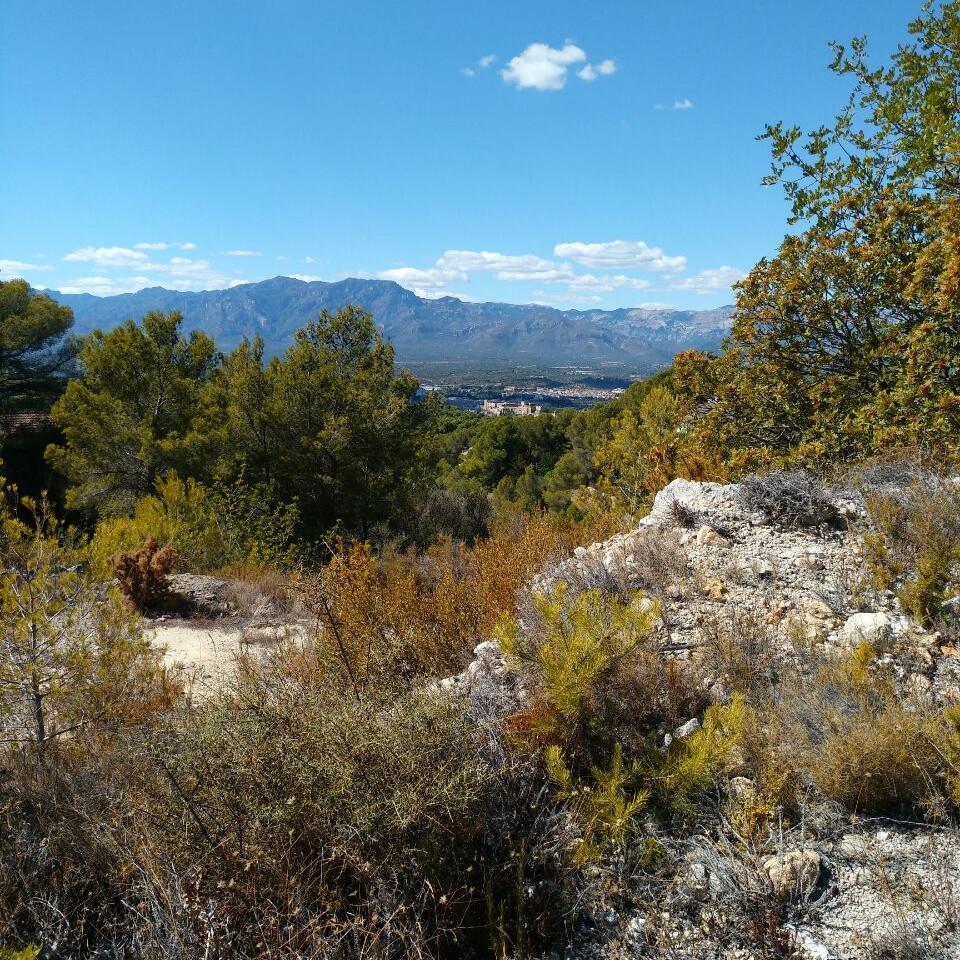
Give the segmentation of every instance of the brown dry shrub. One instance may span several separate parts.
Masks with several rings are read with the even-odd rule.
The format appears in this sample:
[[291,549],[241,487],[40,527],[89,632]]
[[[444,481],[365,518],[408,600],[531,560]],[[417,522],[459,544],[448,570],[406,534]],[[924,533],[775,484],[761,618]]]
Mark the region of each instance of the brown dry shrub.
[[229,582],[226,592],[229,600],[244,620],[271,618],[286,619],[297,612],[297,600],[296,585],[293,578],[288,572],[269,565],[247,562],[239,562],[230,564],[218,570],[217,575],[226,578]]
[[80,737],[39,764],[20,754],[0,766],[0,942],[56,942],[62,956],[137,956],[149,960],[288,958],[443,957],[538,956],[567,937],[583,893],[583,880],[571,862],[565,819],[533,757],[464,714],[463,706],[424,685],[391,675],[370,680],[360,694],[343,682],[332,658],[308,657],[300,645],[282,648],[264,660],[242,657],[235,678],[206,701],[192,706],[160,727],[96,741]]
[[874,650],[866,643],[845,661],[820,665],[812,676],[798,675],[778,688],[767,706],[766,738],[770,752],[800,790],[810,784],[822,795],[855,812],[874,814],[916,813],[941,807],[946,773],[943,749],[943,719],[938,713],[897,700],[891,676],[875,660]]
[[830,492],[819,479],[806,471],[774,471],[764,474],[749,475],[739,482],[739,497],[744,507],[753,512],[761,513],[779,526],[789,529],[839,522],[839,513],[830,498]]
[[117,553],[113,559],[115,575],[121,590],[137,609],[143,612],[155,609],[166,599],[168,592],[168,577],[176,560],[176,552],[170,543],[161,548],[155,539],[149,538],[139,549]]
[[416,674],[441,675],[460,669],[469,659],[474,646],[488,638],[499,617],[515,609],[518,592],[535,572],[572,548],[577,539],[575,525],[551,514],[518,517],[496,526],[489,537],[471,547],[447,537],[420,555],[387,550],[378,555],[367,545],[338,543],[328,564],[318,572],[303,575],[300,580],[301,601],[323,627],[325,645],[333,644],[348,674],[345,679],[361,688],[372,674],[396,671],[408,676]]
[[779,653],[762,609],[729,604],[718,611],[702,614],[700,629],[704,639],[703,651],[711,672],[720,677],[729,688],[752,698],[758,697],[777,681]]

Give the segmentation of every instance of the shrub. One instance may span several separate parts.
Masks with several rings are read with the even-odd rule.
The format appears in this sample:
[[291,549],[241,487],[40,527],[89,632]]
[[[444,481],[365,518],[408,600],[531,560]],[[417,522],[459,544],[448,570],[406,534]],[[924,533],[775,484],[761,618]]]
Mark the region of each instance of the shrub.
[[534,572],[574,544],[576,528],[565,519],[549,515],[526,515],[495,526],[490,537],[471,547],[446,537],[422,554],[385,549],[378,555],[368,545],[337,543],[326,566],[299,578],[304,605],[323,622],[328,640],[340,646],[337,657],[346,657],[356,678],[362,682],[370,671],[438,675],[463,668],[474,646],[486,639],[500,617],[514,609],[518,593]]
[[839,515],[822,482],[805,470],[791,471],[775,471],[763,474],[748,475],[739,482],[739,496],[744,507],[751,512],[761,513],[775,523],[786,528],[810,527],[839,521]]
[[64,528],[49,515],[47,505],[26,500],[11,503],[0,494],[0,744],[31,743],[42,753],[57,741],[74,737],[79,729],[108,725],[149,713],[149,704],[162,701],[170,691],[156,654],[141,635],[139,624],[113,590],[103,594],[102,587],[90,569],[88,549],[73,531]]
[[735,694],[727,705],[713,704],[705,710],[701,726],[685,738],[673,744],[664,761],[657,759],[652,771],[653,795],[654,802],[662,813],[671,817],[691,812],[694,799],[705,790],[719,773],[733,751],[741,742],[746,712],[745,703],[742,696]]
[[21,949],[0,946],[0,960],[37,960],[40,953],[40,948],[35,946],[28,946]]
[[656,612],[656,606],[626,605],[616,598],[606,600],[599,590],[590,590],[571,597],[566,584],[559,583],[550,595],[534,595],[532,599],[537,621],[522,628],[512,617],[501,620],[497,633],[504,650],[532,668],[540,689],[540,707],[532,716],[534,732],[548,743],[566,743],[606,738],[607,731],[602,730],[604,692],[612,675],[626,661],[638,653],[641,646],[650,635]]
[[640,832],[639,816],[650,808],[666,819],[691,814],[696,800],[711,784],[741,739],[745,707],[741,697],[735,696],[727,706],[712,705],[705,712],[702,726],[686,738],[675,742],[665,754],[650,749],[626,762],[622,744],[614,743],[607,767],[593,765],[587,777],[577,777],[565,761],[561,747],[555,744],[545,749],[544,760],[546,771],[560,798],[569,803],[580,825],[583,840],[575,855],[579,863],[595,860],[603,853],[623,851]]
[[113,559],[122,552],[135,551],[151,538],[163,546],[173,545],[183,563],[195,570],[207,569],[221,561],[220,545],[216,530],[208,521],[209,506],[206,489],[192,479],[181,480],[174,471],[157,480],[155,492],[137,501],[132,517],[107,517],[97,525],[91,544],[95,557],[107,567],[111,567]]
[[274,490],[267,484],[248,485],[242,474],[229,483],[220,481],[207,488],[191,478],[184,480],[171,470],[157,481],[154,493],[138,501],[131,517],[108,517],[98,524],[92,543],[95,556],[106,563],[120,552],[135,550],[150,538],[175,549],[179,566],[192,572],[210,572],[231,564],[288,567],[294,560],[294,535],[299,513],[296,504],[277,503]]
[[114,559],[115,575],[121,590],[137,609],[143,612],[157,609],[168,596],[168,576],[175,562],[176,554],[169,544],[162,547],[151,537],[139,549],[119,553]]
[[704,644],[705,661],[711,673],[718,676],[733,690],[748,696],[760,695],[776,682],[778,660],[782,658],[771,636],[771,629],[765,618],[764,611],[746,606],[728,605],[715,613],[707,612],[700,623]]
[[582,845],[578,848],[576,856],[579,863],[597,859],[605,849],[622,850],[637,831],[636,818],[645,810],[650,797],[650,790],[634,786],[642,780],[642,765],[635,759],[628,768],[624,763],[622,746],[616,743],[608,769],[593,767],[591,771],[592,783],[588,788],[576,781],[569,768],[565,765],[560,747],[553,745],[547,748],[544,755],[546,771],[560,798],[570,803],[578,816],[582,831]]
[[563,931],[574,870],[558,853],[561,822],[523,753],[491,746],[487,732],[463,715],[461,706],[416,683],[393,677],[372,677],[360,693],[340,683],[339,672],[290,649],[263,666],[248,662],[233,687],[194,715],[160,756],[166,772],[151,803],[149,823],[178,823],[181,829],[163,832],[162,842],[188,875],[198,903],[217,904],[210,921],[210,939],[217,948],[235,956],[490,956],[494,945],[540,947]]
[[773,751],[785,770],[791,771],[798,785],[810,784],[826,797],[860,813],[888,814],[909,813],[928,804],[936,804],[944,784],[943,719],[935,713],[897,701],[892,678],[875,659],[874,650],[866,643],[842,663],[821,666],[811,678],[798,678],[776,691],[771,728]]
[[935,620],[949,589],[957,585],[957,570],[960,563],[960,488],[953,478],[941,476],[931,471],[921,472],[915,471],[905,484],[868,491],[866,497],[869,514],[876,528],[865,538],[876,587],[883,588],[898,587],[898,595],[905,609],[928,625]]

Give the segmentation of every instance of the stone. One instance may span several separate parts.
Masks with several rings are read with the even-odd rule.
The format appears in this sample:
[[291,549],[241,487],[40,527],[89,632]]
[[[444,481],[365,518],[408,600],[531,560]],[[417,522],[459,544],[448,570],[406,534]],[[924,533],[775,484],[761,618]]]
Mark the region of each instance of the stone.
[[692,718],[677,728],[674,732],[674,737],[677,739],[682,739],[688,737],[702,726],[697,718]]
[[862,835],[856,834],[847,834],[842,837],[837,846],[837,852],[843,856],[856,860],[862,860],[868,857],[871,851],[870,843],[867,838]]
[[879,649],[885,647],[891,638],[893,632],[891,618],[884,612],[862,612],[853,614],[847,618],[840,631],[841,638],[849,647],[856,647],[865,642],[870,644]]
[[681,882],[681,894],[693,901],[702,902],[708,899],[711,893],[711,874],[707,866],[702,862],[694,860],[689,866]]
[[653,615],[655,622],[660,620],[661,604],[652,598],[643,594],[639,594],[631,603],[631,608],[638,613],[642,615]]
[[834,612],[826,602],[817,597],[811,597],[804,603],[803,607],[804,613],[815,619],[828,620],[833,620],[835,616]]
[[767,874],[774,894],[780,897],[789,898],[806,895],[816,887],[820,877],[822,862],[821,855],[814,850],[792,850],[784,854],[767,858],[762,865],[763,871]]
[[734,745],[730,750],[724,760],[722,769],[724,774],[732,780],[737,779],[748,779],[749,775],[752,771],[748,758],[742,747],[738,745]]
[[727,591],[726,586],[720,578],[714,577],[710,577],[705,580],[703,584],[703,593],[710,599],[716,601],[722,600]]
[[730,797],[735,801],[742,804],[748,805],[756,801],[758,794],[756,785],[750,778],[743,776],[734,776],[727,782],[727,790]]
[[735,484],[726,485],[706,482],[702,483],[683,479],[676,479],[656,494],[650,514],[640,522],[642,526],[649,526],[672,523],[671,507],[675,500],[692,511],[710,516],[719,513],[731,513],[744,514],[739,502],[739,486]]
[[696,539],[697,544],[704,546],[728,546],[730,542],[715,530],[715,529],[708,525],[702,525],[697,532]]
[[815,552],[812,549],[802,552],[794,557],[793,563],[798,569],[811,570],[822,570],[824,567],[824,562],[819,552]]

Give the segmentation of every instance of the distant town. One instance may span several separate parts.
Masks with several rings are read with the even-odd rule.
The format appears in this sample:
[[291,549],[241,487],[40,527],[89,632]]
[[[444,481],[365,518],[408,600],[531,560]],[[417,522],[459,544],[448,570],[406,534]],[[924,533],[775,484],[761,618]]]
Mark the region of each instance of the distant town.
[[473,383],[443,384],[424,382],[421,387],[426,391],[442,393],[450,404],[462,409],[474,410],[488,416],[533,416],[556,409],[567,408],[583,409],[619,396],[624,392],[625,386],[602,386],[580,383],[554,385]]

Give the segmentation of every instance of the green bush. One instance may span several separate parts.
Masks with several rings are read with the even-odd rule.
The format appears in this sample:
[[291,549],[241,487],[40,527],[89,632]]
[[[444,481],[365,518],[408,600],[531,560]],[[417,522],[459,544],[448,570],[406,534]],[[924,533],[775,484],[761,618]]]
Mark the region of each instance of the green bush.
[[0,960],[37,960],[40,952],[40,948],[33,946],[28,946],[20,949],[9,947],[0,946]]
[[890,490],[875,490],[868,493],[867,502],[871,518],[876,528],[867,537],[868,559],[871,565],[876,586],[883,589],[895,588],[905,609],[927,625],[934,621],[949,590],[957,586],[960,563],[960,487],[949,477],[943,477],[930,470],[917,470],[907,483]]
[[533,717],[536,732],[549,743],[604,734],[598,727],[602,722],[599,700],[618,669],[640,653],[643,644],[649,638],[656,614],[657,605],[625,604],[616,598],[606,599],[598,588],[572,596],[567,584],[559,583],[549,595],[536,594],[531,598],[536,621],[524,630],[514,618],[504,618],[497,627],[498,638],[507,654],[526,662],[531,667],[540,685],[540,708]]
[[157,481],[155,492],[139,500],[131,517],[111,517],[100,521],[92,541],[93,554],[103,563],[119,553],[134,550],[150,539],[176,549],[180,567],[193,572],[210,572],[232,563],[281,566],[291,563],[294,553],[294,533],[298,518],[296,504],[277,504],[270,486],[248,484],[242,475],[229,484],[220,481],[208,488],[191,478],[183,480],[173,471]]

